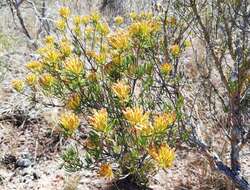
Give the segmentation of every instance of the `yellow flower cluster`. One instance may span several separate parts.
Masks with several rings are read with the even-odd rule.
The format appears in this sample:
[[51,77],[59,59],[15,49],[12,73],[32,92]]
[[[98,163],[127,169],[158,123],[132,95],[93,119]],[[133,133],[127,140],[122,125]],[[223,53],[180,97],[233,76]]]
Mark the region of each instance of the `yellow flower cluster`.
[[180,53],[180,48],[178,44],[174,44],[174,46],[173,44],[170,50],[173,56],[178,57]]
[[80,25],[82,21],[81,16],[78,15],[73,17],[73,21],[74,25],[79,26]]
[[173,121],[174,123],[176,117],[174,113],[162,113],[164,114],[155,117],[154,120],[153,126],[155,134],[156,133],[157,133],[165,131],[169,125],[173,124]]
[[69,7],[61,7],[59,10],[59,14],[62,18],[67,19],[69,16],[71,12]]
[[129,26],[129,28],[128,29],[131,36],[137,35],[148,36],[153,32],[155,32],[159,31],[160,27],[160,23],[156,21],[138,21],[133,23]]
[[67,101],[66,106],[68,108],[74,110],[78,108],[80,104],[80,100],[81,102],[80,97],[78,94],[74,94],[72,95],[71,95]]
[[137,17],[137,13],[135,12],[131,12],[129,15],[132,20],[135,20]]
[[101,16],[99,13],[100,12],[94,11],[96,12],[92,12],[90,16],[91,20],[95,23],[96,23],[100,20]]
[[24,82],[21,80],[15,79],[17,80],[13,80],[12,83],[12,87],[18,92],[22,92],[24,88]]
[[91,55],[93,56],[92,57],[96,62],[96,63],[100,64],[104,64],[107,58],[107,54],[105,53],[98,53],[100,54],[95,53]]
[[25,79],[26,83],[30,86],[34,86],[37,80],[37,76],[36,75],[31,73],[32,74],[27,75]]
[[122,101],[127,101],[129,97],[130,89],[129,85],[125,84],[125,82],[123,81],[118,81],[117,83],[113,84],[112,89],[112,90],[117,97]]
[[26,68],[34,72],[40,72],[43,68],[43,64],[41,62],[37,61],[31,61],[26,64]]
[[109,26],[107,23],[98,23],[96,27],[97,31],[103,36],[107,36],[110,31]]
[[161,65],[161,71],[164,75],[168,75],[171,71],[172,69],[172,65],[168,63],[165,63]]
[[46,47],[44,50],[44,58],[46,63],[51,64],[58,63],[56,62],[60,61],[61,55],[59,51],[55,49],[51,48],[47,49]]
[[103,177],[109,180],[111,180],[114,176],[111,165],[109,164],[102,164],[100,167],[99,172],[98,172],[100,177]]
[[56,21],[56,28],[60,31],[64,31],[66,28],[66,23],[64,19],[60,19]]
[[104,52],[99,53],[99,54],[94,51],[88,51],[86,52],[87,56],[88,56],[96,61],[96,63],[100,64],[104,64],[105,63],[107,58],[107,54]]
[[119,30],[121,31],[118,31],[114,34],[108,37],[108,42],[111,47],[115,49],[124,50],[128,48],[129,46],[129,39],[130,41],[129,33],[125,31]]
[[118,65],[122,62],[122,56],[121,56],[118,54],[113,54],[112,56],[111,54],[111,59],[113,64]]
[[90,121],[90,125],[95,129],[98,131],[105,132],[107,130],[108,126],[108,114],[106,109],[102,109],[97,111],[95,109],[94,113],[92,117],[89,117]]
[[66,130],[70,132],[74,132],[79,126],[80,125],[80,121],[78,117],[73,113],[63,113],[60,118],[59,121],[60,126]]
[[54,36],[49,35],[47,36],[46,36],[44,40],[45,42],[45,44],[49,45],[53,45],[55,41],[55,40]]
[[115,17],[114,22],[115,20],[115,24],[120,25],[124,22],[124,21],[123,17],[120,16],[116,16],[118,17]]
[[145,126],[142,128],[141,133],[144,136],[150,136],[156,134],[165,132],[169,125],[173,124],[175,120],[176,116],[174,113],[163,113],[163,114],[156,116],[155,116],[152,124]]
[[83,25],[87,25],[90,21],[91,17],[90,19],[90,16],[82,16],[81,21],[81,22]]
[[84,66],[81,60],[77,57],[69,57],[65,62],[64,66],[65,66],[66,71],[70,72],[76,75],[80,75],[83,72]]
[[50,74],[48,73],[44,73],[44,74],[40,76],[39,81],[40,85],[44,88],[48,88],[52,87],[55,82],[55,78]]
[[149,148],[148,152],[150,156],[154,159],[161,168],[166,168],[164,169],[171,167],[173,163],[175,156],[174,151],[166,144],[162,144],[158,149],[154,146],[149,147]]
[[142,108],[138,107],[133,107],[135,108],[126,108],[125,112],[124,110],[123,113],[125,118],[131,125],[137,129],[141,130],[147,126],[149,125],[149,114],[148,112],[144,113],[143,112]]

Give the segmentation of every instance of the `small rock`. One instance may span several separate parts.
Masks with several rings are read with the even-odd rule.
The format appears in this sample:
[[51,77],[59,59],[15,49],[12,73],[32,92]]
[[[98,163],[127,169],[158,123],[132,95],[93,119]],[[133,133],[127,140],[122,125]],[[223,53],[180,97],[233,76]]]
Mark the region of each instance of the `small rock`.
[[33,172],[33,179],[36,180],[40,178],[37,173]]
[[20,158],[22,159],[18,159],[16,163],[16,167],[21,167],[22,168],[29,167],[31,165],[31,161],[28,159],[24,159]]

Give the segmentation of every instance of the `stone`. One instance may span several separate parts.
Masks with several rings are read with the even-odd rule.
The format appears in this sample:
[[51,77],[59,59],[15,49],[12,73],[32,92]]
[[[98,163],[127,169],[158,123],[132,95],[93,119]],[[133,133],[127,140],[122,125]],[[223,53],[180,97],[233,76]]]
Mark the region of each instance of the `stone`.
[[16,167],[21,167],[22,168],[29,167],[31,165],[31,161],[30,160],[25,158],[26,159],[20,158],[22,159],[18,159],[16,163]]

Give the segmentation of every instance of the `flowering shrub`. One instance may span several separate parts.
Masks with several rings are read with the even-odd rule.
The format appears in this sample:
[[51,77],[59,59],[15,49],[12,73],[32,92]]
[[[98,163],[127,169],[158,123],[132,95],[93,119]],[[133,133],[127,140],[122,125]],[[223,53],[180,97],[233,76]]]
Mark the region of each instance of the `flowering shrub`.
[[166,169],[172,166],[174,158],[174,151],[173,147],[177,141],[178,122],[181,118],[182,97],[179,90],[182,76],[179,72],[180,63],[179,58],[187,43],[183,36],[178,34],[179,28],[184,26],[173,17],[166,17],[166,15],[147,13],[137,14],[133,12],[128,18],[119,17],[113,18],[114,25],[110,25],[103,19],[99,13],[95,12],[87,16],[72,16],[69,8],[63,7],[59,10],[60,18],[56,23],[57,35],[53,36],[47,36],[44,40],[44,46],[37,50],[40,59],[31,61],[25,65],[30,72],[25,79],[26,87],[21,80],[13,80],[13,86],[17,91],[22,93],[26,88],[30,88],[35,94],[42,92],[44,96],[59,99],[66,111],[60,116],[59,125],[67,138],[75,139],[76,132],[82,121],[87,118],[88,126],[86,126],[87,138],[84,142],[87,166],[97,168],[99,175],[108,179],[117,178],[127,176],[133,176],[139,184],[147,184],[147,177],[155,172],[160,168]]

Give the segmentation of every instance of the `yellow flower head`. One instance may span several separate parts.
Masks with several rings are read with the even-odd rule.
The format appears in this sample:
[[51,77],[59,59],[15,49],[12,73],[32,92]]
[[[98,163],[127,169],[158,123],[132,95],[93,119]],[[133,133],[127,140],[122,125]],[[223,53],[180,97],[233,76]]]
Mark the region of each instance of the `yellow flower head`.
[[176,119],[176,113],[174,112],[170,113],[164,113],[164,116],[166,120],[167,125],[170,125],[174,123]]
[[153,32],[155,32],[159,30],[160,29],[160,25],[159,22],[153,21],[153,20],[151,21],[140,21],[132,23],[129,27],[129,29],[128,29],[131,36],[138,35],[144,36],[148,36]]
[[172,68],[172,65],[168,63],[165,63],[161,65],[161,72],[166,75],[167,75],[171,72]]
[[109,27],[107,23],[98,23],[97,26],[97,30],[101,35],[106,36],[110,31]]
[[180,53],[180,49],[179,45],[175,44],[176,45],[172,45],[171,49],[170,49],[173,56],[178,57]]
[[154,122],[153,124],[154,130],[156,133],[161,132],[167,129],[167,128],[169,124],[167,120],[167,118],[164,114],[162,115],[157,116],[154,118]]
[[114,177],[111,165],[109,164],[102,164],[100,167],[99,172],[98,172],[100,177],[103,177],[109,180],[110,180]]
[[142,26],[144,25],[140,22],[135,22],[131,24],[128,29],[130,34],[130,35],[134,36],[133,35],[141,34],[142,32],[144,33],[148,33],[149,29],[147,25]]
[[68,57],[72,52],[73,48],[71,44],[68,40],[62,40],[59,44],[60,52],[64,55],[62,56]]
[[129,30],[132,35],[137,34],[139,34],[145,36],[149,36],[152,30],[152,27],[151,27],[149,22],[145,21],[140,21],[142,22],[137,22],[132,24],[129,28]]
[[129,33],[128,33],[124,31],[118,31],[117,33],[108,37],[108,42],[111,47],[115,49],[125,50],[126,49],[129,47]]
[[92,12],[90,16],[91,16],[91,20],[95,23],[97,23],[100,19],[101,18],[100,13],[99,13],[95,11],[96,12]]
[[34,72],[38,72],[42,70],[43,66],[43,64],[41,62],[37,61],[31,61],[26,64],[26,68]]
[[60,126],[64,128],[64,129],[68,131],[73,132],[79,127],[80,123],[80,121],[78,117],[73,113],[63,113],[60,118],[59,121]]
[[64,31],[66,28],[66,23],[64,19],[60,19],[56,21],[56,28],[61,31]]
[[40,83],[42,87],[47,88],[51,87],[54,83],[55,82],[55,78],[50,74],[46,73],[42,75],[39,79],[39,83]]
[[68,108],[74,110],[78,108],[80,104],[80,96],[78,94],[75,94],[71,95],[67,101],[66,106]]
[[83,25],[87,25],[90,21],[91,17],[90,19],[90,16],[82,16],[81,21],[81,22]]
[[47,45],[53,45],[55,40],[54,36],[50,35],[46,36],[44,40]]
[[47,62],[49,64],[58,62],[60,59],[61,55],[59,51],[55,49],[48,49],[48,51],[44,54],[45,58],[45,59]]
[[25,80],[28,85],[31,86],[35,85],[35,84],[37,80],[37,76],[34,74],[30,74],[26,76]]
[[132,20],[135,20],[137,17],[137,13],[135,12],[131,12],[129,15]]
[[106,109],[102,109],[98,111],[95,111],[92,117],[89,117],[90,121],[90,125],[95,129],[102,132],[106,132],[105,131],[108,127],[108,114]]
[[129,97],[130,89],[129,85],[125,84],[125,82],[121,81],[118,82],[114,84],[113,83],[112,90],[117,97],[122,101],[127,101]]
[[107,54],[105,53],[98,53],[100,54],[95,54],[93,58],[94,58],[96,62],[100,64],[104,64],[107,58]]
[[59,14],[62,18],[67,19],[69,16],[71,12],[69,7],[61,7],[59,10]]
[[114,63],[116,65],[120,64],[122,61],[122,57],[118,54],[113,54],[111,60],[112,58],[112,63]]
[[79,26],[81,23],[81,16],[78,15],[73,17],[73,21],[74,25]]
[[141,132],[142,136],[150,136],[154,134],[154,128],[150,125],[146,125],[148,126],[143,126],[141,130]]
[[114,22],[115,20],[115,24],[120,25],[124,22],[124,21],[123,17],[120,16],[116,16],[118,17],[115,17]]
[[137,127],[136,128],[141,130],[144,127],[149,125],[149,114],[148,112],[144,113],[143,114],[143,110],[139,107],[134,107],[136,108],[128,108],[124,111],[123,112],[125,118],[133,127]]
[[13,80],[12,83],[12,87],[18,92],[22,92],[24,88],[24,82],[21,80],[15,79],[17,80]]
[[84,66],[81,60],[77,57],[70,57],[66,60],[65,65],[66,72],[67,71],[77,75],[81,74],[83,71],[83,66]]
[[166,144],[162,144],[157,150],[157,148],[153,146],[149,148],[148,152],[150,156],[154,159],[161,168],[168,168],[172,166],[173,162],[173,161],[175,157],[174,151]]

